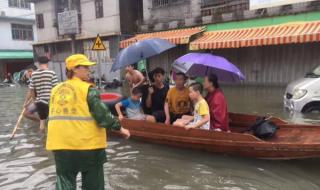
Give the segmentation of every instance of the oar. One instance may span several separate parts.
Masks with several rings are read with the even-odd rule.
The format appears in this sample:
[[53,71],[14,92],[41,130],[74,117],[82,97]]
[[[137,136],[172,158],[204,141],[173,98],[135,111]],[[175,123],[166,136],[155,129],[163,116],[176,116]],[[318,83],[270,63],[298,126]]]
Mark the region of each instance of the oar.
[[[18,128],[22,120],[24,114],[26,110],[26,108],[23,108],[23,109],[18,119],[15,127],[11,135],[10,140],[12,140],[13,139]],[[31,101],[32,99],[31,99],[27,102],[27,106]]]

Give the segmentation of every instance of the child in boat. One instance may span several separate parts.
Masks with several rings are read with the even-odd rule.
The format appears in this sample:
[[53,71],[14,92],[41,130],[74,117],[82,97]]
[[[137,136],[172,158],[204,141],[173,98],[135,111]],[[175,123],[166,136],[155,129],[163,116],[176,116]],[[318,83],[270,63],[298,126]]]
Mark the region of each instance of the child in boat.
[[144,120],[150,122],[156,122],[154,116],[144,114],[141,109],[141,102],[140,100],[142,96],[142,91],[140,87],[136,87],[134,88],[133,88],[131,93],[131,97],[120,102],[115,105],[115,107],[119,117],[119,120],[122,120],[124,117],[121,111],[121,107],[124,107],[125,109],[126,114],[129,119],[140,120]]
[[185,115],[180,119],[179,119],[173,123],[173,125],[183,127],[187,129],[194,128],[198,128],[206,130],[210,130],[210,117],[208,104],[202,96],[203,86],[199,83],[194,83],[189,86],[189,96],[192,101],[194,104],[194,112],[193,116]]

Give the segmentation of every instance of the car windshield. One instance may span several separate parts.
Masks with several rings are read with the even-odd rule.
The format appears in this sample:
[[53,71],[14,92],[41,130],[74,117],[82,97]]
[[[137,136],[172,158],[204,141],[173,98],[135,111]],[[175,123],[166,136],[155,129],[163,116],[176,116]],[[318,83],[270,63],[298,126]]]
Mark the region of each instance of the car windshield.
[[320,76],[320,65],[318,66],[314,69],[313,70],[313,71],[306,74],[306,78],[319,78]]

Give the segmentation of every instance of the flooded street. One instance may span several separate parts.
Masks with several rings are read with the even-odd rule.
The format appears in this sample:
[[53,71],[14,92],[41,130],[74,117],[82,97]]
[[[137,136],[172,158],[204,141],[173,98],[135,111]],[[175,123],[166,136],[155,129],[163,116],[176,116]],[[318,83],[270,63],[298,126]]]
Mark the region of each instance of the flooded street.
[[[105,164],[105,172],[106,188],[112,190],[159,190],[163,189],[172,190],[272,190],[315,190],[320,189],[320,159],[315,159],[292,161],[268,161],[211,154],[203,152],[174,148],[144,143],[132,140],[125,141],[121,139],[110,139],[107,151],[109,162]],[[18,117],[24,100],[26,88],[5,87],[0,89],[0,190],[16,190],[20,189],[27,190],[49,190],[54,189],[55,179],[55,170],[54,163],[51,153],[46,151],[44,147],[45,138],[39,134],[37,124],[24,120],[14,139],[9,141],[10,135]],[[227,87],[223,88],[228,99],[230,112],[250,113],[263,115],[267,114],[281,117],[290,121],[304,123],[320,123],[320,114],[304,115],[287,113],[282,106],[282,100],[284,91],[284,87],[257,87],[253,86],[245,87],[241,86],[235,87]]]

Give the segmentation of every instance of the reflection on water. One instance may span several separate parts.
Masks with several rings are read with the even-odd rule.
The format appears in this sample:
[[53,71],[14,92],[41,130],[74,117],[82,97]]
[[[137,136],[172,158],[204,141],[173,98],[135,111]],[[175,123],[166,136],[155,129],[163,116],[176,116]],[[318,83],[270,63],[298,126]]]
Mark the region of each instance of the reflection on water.
[[283,96],[285,92],[285,87],[270,87],[248,86],[227,86],[222,88],[223,89],[227,97],[229,105],[229,110],[233,112],[254,114],[263,115],[261,116],[269,115],[276,116],[294,123],[319,124],[320,122],[320,114],[316,113],[307,114],[303,114],[298,112],[290,112],[284,109],[283,104]]
[[[160,189],[171,190],[243,190],[306,190],[313,190],[320,189],[320,172],[319,159],[295,161],[268,161],[211,154],[207,153],[144,143],[131,140],[127,141],[120,139],[109,139],[108,156],[109,163],[105,164],[106,188],[113,190],[131,189],[138,190],[156,190]],[[21,189],[27,190],[42,189],[49,190],[54,189],[55,179],[55,169],[52,155],[43,148],[45,140],[38,132],[38,126],[30,122],[24,120],[22,127],[18,131],[17,135],[13,140],[9,141],[10,134],[20,113],[25,91],[25,88],[0,88],[0,189],[8,190]],[[319,114],[304,115],[287,113],[282,107],[282,96],[284,89],[280,87],[265,88],[261,87],[223,87],[228,99],[230,111],[235,112],[253,113],[263,115],[267,114],[281,117],[294,122],[311,123],[319,123]]]

